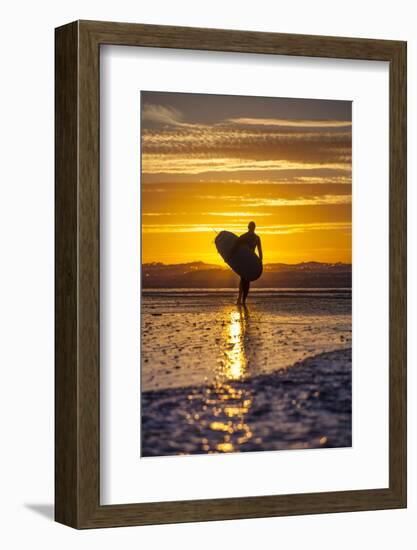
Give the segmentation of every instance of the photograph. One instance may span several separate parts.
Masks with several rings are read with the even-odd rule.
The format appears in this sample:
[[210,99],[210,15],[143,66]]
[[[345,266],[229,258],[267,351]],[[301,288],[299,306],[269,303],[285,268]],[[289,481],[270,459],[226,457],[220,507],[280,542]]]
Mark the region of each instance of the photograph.
[[352,261],[352,101],[261,97],[141,91],[141,400],[141,457],[347,447],[352,446]]

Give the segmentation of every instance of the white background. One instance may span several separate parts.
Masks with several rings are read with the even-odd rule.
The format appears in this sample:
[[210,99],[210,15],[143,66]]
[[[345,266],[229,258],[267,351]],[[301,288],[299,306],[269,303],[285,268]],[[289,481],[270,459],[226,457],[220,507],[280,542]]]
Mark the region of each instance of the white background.
[[[186,52],[109,46],[101,50],[101,144],[100,217],[101,347],[100,351],[101,409],[101,503],[106,504],[188,499],[219,498],[388,487],[388,133],[388,63],[341,60],[329,60],[238,54]],[[140,201],[139,175],[140,111],[139,93],[140,89],[278,97],[304,97],[353,101],[353,381],[353,448],[309,451],[246,453],[214,456],[163,457],[139,460],[140,313],[139,302],[131,298],[140,294]]]
[[[0,542],[4,548],[35,547],[69,549],[98,547],[103,549],[148,547],[201,548],[236,546],[241,548],[289,546],[293,548],[348,549],[370,545],[382,550],[394,547],[412,549],[417,545],[417,378],[415,370],[417,362],[417,295],[415,282],[417,278],[417,162],[414,152],[417,148],[417,38],[413,2],[352,2],[343,5],[323,0],[285,3],[261,1],[253,2],[215,0],[194,4],[184,0],[143,2],[119,1],[21,2],[2,4],[0,115],[1,126],[0,201],[1,282],[0,287],[0,363],[5,376],[0,387],[1,428],[0,513],[2,520]],[[289,32],[400,39],[409,41],[409,232],[409,509],[405,510],[257,520],[77,532],[51,522],[53,495],[53,72],[53,27],[78,18]]]

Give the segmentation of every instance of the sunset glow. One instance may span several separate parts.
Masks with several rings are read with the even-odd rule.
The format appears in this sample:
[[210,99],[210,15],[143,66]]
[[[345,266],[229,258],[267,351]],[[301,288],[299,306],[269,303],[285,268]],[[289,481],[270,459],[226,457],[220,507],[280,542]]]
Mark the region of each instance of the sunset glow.
[[265,263],[294,263],[308,261],[351,263],[351,102],[298,99],[285,99],[154,92],[141,92],[141,126],[142,132],[141,155],[142,262],[180,263],[198,261],[223,265],[214,245],[215,232],[225,229],[238,234],[245,232],[249,221],[254,220],[263,245]]

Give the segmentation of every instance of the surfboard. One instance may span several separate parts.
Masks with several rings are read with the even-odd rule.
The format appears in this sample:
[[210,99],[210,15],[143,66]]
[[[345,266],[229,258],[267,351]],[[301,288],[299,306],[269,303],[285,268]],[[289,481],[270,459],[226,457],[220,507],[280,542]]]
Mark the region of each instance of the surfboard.
[[217,250],[223,259],[235,273],[239,275],[240,277],[249,281],[254,281],[260,277],[262,273],[262,263],[258,256],[245,245],[239,246],[230,259],[229,256],[231,250],[238,238],[238,236],[228,231],[222,231],[215,237],[215,243]]

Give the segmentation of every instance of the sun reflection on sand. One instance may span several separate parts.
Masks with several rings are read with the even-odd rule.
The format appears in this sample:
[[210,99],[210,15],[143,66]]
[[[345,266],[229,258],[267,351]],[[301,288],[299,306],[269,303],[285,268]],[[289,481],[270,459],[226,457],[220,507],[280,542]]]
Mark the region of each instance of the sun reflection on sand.
[[243,379],[246,370],[247,362],[245,351],[244,340],[246,329],[246,323],[245,310],[239,307],[239,310],[230,312],[230,321],[226,326],[226,359],[224,366],[224,373],[225,377],[234,380],[238,380]]
[[209,453],[223,452],[222,453],[239,451],[239,447],[248,441],[252,436],[252,432],[245,419],[252,404],[252,393],[244,386],[244,381],[247,375],[248,361],[245,346],[245,341],[248,318],[248,312],[246,308],[239,308],[227,312],[222,341],[222,356],[219,360],[213,386],[208,390],[208,397],[205,405],[212,407],[212,414],[216,419],[209,424],[209,428],[213,434],[213,438],[204,438],[202,442],[203,450]]

